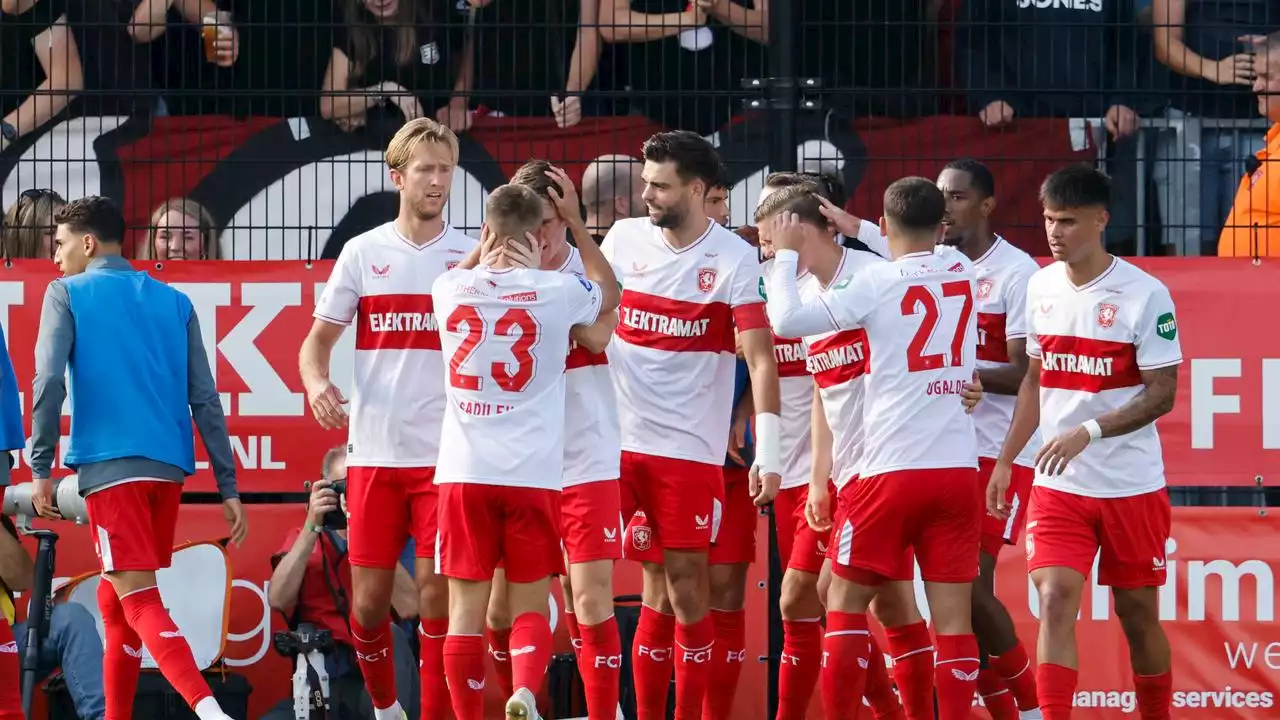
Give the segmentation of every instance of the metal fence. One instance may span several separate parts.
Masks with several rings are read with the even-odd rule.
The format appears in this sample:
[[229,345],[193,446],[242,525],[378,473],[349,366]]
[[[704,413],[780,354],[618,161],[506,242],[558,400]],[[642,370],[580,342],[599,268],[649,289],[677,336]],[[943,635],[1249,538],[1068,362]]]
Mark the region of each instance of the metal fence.
[[446,121],[463,135],[463,152],[449,211],[451,223],[470,231],[478,227],[484,194],[530,156],[547,156],[577,175],[592,159],[609,154],[636,154],[645,135],[660,128],[690,129],[712,138],[726,156],[734,224],[745,224],[766,171],[802,166],[834,172],[846,182],[856,212],[878,214],[878,188],[904,174],[932,175],[955,156],[979,156],[997,171],[1001,230],[1032,249],[1041,240],[1034,190],[1045,173],[1068,161],[1101,161],[1116,180],[1116,199],[1109,241],[1118,253],[1211,255],[1247,158],[1261,147],[1263,127],[1250,89],[1260,56],[1248,36],[1268,34],[1280,21],[1280,0],[1256,0],[1243,15],[1227,0],[1036,0],[263,0],[3,0],[0,28],[1,201],[9,209],[30,189],[53,189],[65,197],[104,192],[122,201],[139,247],[165,218],[164,203],[182,197],[211,242],[204,255],[232,259],[331,257],[348,237],[394,214],[395,202],[379,154],[405,116],[428,115]]

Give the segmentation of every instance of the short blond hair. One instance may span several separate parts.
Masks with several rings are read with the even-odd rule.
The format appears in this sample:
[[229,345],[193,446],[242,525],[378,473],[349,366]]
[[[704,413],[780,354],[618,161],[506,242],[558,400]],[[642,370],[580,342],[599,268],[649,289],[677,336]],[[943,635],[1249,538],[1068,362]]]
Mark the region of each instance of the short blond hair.
[[410,121],[400,128],[388,144],[384,157],[386,163],[390,169],[402,170],[407,166],[413,153],[421,142],[426,141],[444,144],[449,148],[453,161],[457,161],[459,153],[459,146],[457,137],[451,129],[432,119],[423,117]]
[[534,190],[524,185],[508,184],[499,187],[492,191],[485,204],[485,221],[493,233],[500,239],[510,238],[523,245],[528,246],[525,233],[535,233],[540,229],[542,222],[542,200]]

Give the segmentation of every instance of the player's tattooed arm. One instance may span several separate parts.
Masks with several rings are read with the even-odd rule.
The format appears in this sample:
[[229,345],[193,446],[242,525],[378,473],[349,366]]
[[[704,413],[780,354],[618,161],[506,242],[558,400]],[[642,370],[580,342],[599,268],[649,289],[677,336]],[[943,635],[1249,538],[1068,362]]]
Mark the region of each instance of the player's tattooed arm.
[[1119,408],[1095,418],[1104,438],[1124,435],[1135,431],[1152,423],[1173,409],[1177,397],[1178,365],[1141,371],[1144,388],[1139,394]]
[[1007,354],[1010,359],[1008,363],[990,368],[977,370],[985,393],[1004,395],[1017,395],[1027,372],[1028,362],[1025,338],[1007,340]]

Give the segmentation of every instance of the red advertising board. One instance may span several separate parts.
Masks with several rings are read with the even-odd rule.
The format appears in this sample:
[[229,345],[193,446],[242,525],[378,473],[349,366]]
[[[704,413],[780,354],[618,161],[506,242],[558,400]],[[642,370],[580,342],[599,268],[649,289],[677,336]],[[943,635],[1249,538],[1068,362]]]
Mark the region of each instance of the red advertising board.
[[[1169,583],[1161,593],[1161,612],[1174,654],[1174,720],[1259,720],[1280,714],[1280,631],[1276,631],[1276,576],[1280,571],[1280,544],[1272,541],[1280,530],[1276,519],[1257,509],[1176,509],[1168,554]],[[270,633],[282,629],[279,616],[269,610],[266,600],[271,554],[279,549],[288,532],[302,520],[301,507],[249,506],[251,530],[246,544],[229,552],[234,576],[229,637],[224,657],[231,671],[246,675],[253,687],[250,717],[254,718],[289,694],[291,666],[271,649]],[[1088,584],[1078,629],[1082,665],[1075,717],[1085,720],[1115,720],[1132,716],[1135,701],[1124,639],[1111,611],[1107,588]],[[742,676],[735,717],[765,718],[767,665],[761,659],[767,649],[765,574],[765,521],[761,520],[759,553],[748,586],[748,663]],[[1028,583],[1022,547],[1006,549],[998,569],[998,592],[1013,615],[1025,646],[1034,653],[1037,603]],[[63,523],[44,524],[60,532],[57,575],[69,578],[96,568],[88,529]],[[208,540],[225,533],[225,522],[215,506],[186,506],[180,517],[177,542]],[[619,563],[618,593],[638,592],[638,573],[635,564]],[[920,606],[927,611],[921,586],[916,585]],[[809,717],[821,718],[816,698]],[[974,719],[988,717],[975,707]]]
[[[1172,413],[1160,421],[1169,484],[1241,486],[1273,483],[1280,464],[1280,336],[1264,331],[1280,282],[1280,267],[1272,262],[1255,266],[1247,260],[1158,258],[1134,260],[1169,285],[1179,309],[1180,337],[1186,362],[1181,369],[1178,403]],[[343,442],[343,433],[322,431],[310,418],[297,374],[297,353],[309,325],[317,289],[326,281],[330,263],[273,262],[169,263],[154,269],[155,276],[178,286],[190,295],[197,310],[231,430],[242,490],[260,492],[296,491],[318,471],[324,449]],[[34,345],[44,289],[57,272],[49,262],[21,261],[0,270],[0,314],[22,390],[30,389]],[[354,335],[348,332],[333,353],[333,377],[349,390]],[[203,469],[189,485],[190,490],[213,490],[211,474]],[[24,413],[30,414],[30,398],[24,396]]]

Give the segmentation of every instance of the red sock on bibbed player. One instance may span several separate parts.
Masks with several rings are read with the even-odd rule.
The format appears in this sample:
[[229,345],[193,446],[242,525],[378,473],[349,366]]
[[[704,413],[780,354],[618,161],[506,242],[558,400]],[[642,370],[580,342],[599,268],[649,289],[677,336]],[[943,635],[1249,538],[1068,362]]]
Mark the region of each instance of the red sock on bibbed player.
[[[140,673],[143,644],[137,633],[130,627],[122,605],[113,586],[109,581],[101,579],[98,586],[97,599],[104,627],[103,686],[106,705],[104,720],[130,720]],[[15,710],[21,706],[15,703]],[[18,711],[19,720],[22,714]]]
[[196,665],[189,645],[163,604],[159,589],[153,586],[126,594],[120,601],[129,624],[146,647],[164,677],[193,709],[199,701],[212,697],[212,692]]

